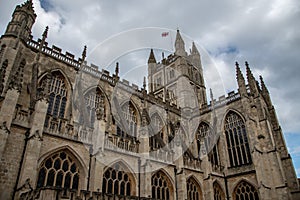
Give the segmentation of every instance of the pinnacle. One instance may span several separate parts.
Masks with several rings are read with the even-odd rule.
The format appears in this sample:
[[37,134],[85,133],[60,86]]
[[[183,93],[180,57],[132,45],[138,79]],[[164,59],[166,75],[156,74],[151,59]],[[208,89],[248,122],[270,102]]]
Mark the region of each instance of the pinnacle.
[[154,54],[153,49],[151,49],[148,61],[148,63],[156,63],[156,60]]

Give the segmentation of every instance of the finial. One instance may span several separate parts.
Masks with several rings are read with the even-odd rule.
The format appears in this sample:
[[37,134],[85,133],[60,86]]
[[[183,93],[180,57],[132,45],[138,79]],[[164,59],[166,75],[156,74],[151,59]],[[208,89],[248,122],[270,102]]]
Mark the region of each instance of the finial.
[[249,65],[247,61],[245,61],[245,65],[248,69],[249,67]]
[[262,91],[264,92],[268,92],[268,90],[265,84],[262,76],[259,76],[261,84]]
[[144,75],[143,84],[143,89],[146,90],[146,77]]
[[164,52],[162,52],[162,59],[166,58],[164,56]]
[[42,39],[44,42],[46,40],[48,33],[49,28],[47,25],[42,35],[43,36]]
[[235,64],[237,68],[239,68],[239,64],[236,60]]
[[156,63],[156,61],[153,50],[151,47],[150,55],[149,56],[148,63]]
[[214,99],[212,89],[210,87],[210,96],[212,103]]
[[82,53],[82,62],[84,62],[86,57],[87,50],[87,46],[85,44],[84,49]]
[[120,63],[116,62],[115,74],[118,78],[119,72],[119,64]]

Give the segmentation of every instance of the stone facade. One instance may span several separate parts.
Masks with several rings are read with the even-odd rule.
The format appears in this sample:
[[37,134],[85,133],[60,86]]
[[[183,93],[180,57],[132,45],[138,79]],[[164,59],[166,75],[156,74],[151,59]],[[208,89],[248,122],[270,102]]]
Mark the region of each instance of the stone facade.
[[146,89],[146,78],[141,89],[125,80],[120,80],[118,62],[114,75],[104,70],[100,71],[96,66],[88,66],[86,60],[86,47],[79,59],[55,46],[49,47],[46,41],[48,32],[48,26],[39,41],[32,40],[31,32],[36,16],[31,1],[29,0],[16,7],[5,33],[0,39],[0,159],[0,199],[167,199],[203,199],[207,200],[244,199],[299,199],[299,185],[268,90],[261,76],[258,84],[246,62],[247,84],[237,62],[236,67],[238,90],[216,100],[210,92],[211,101],[207,102],[206,92],[200,55],[194,43],[190,54],[186,54],[184,42],[178,30],[175,43],[176,52],[158,62],[152,49],[148,61],[148,89]]

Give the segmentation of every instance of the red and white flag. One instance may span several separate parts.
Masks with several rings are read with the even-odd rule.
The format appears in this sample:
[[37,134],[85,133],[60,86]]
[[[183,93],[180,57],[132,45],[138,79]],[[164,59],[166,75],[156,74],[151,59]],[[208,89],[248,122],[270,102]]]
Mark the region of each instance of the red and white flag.
[[160,35],[163,37],[167,37],[169,34],[169,32],[164,32]]

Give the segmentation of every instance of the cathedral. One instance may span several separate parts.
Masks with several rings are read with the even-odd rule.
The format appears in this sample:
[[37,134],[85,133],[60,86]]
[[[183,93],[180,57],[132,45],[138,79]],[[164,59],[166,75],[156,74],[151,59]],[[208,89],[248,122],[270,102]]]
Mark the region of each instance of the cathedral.
[[32,0],[28,0],[16,7],[4,33],[0,40],[0,200],[132,200],[136,199],[153,200],[293,200],[300,199],[299,184],[269,92],[262,77],[257,78],[252,74],[249,63],[245,62],[246,74],[244,75],[239,64],[235,62],[237,85],[238,89],[215,99],[211,90],[207,91],[200,54],[194,42],[188,54],[185,48],[185,42],[177,30],[174,52],[158,61],[154,51],[149,49],[148,73],[141,88],[119,77],[119,63],[116,63],[115,71],[100,70],[94,65],[88,65],[86,60],[87,48],[83,48],[82,55],[78,58],[54,45],[47,46],[48,26],[40,38],[34,41],[31,31],[37,16],[34,10]]

